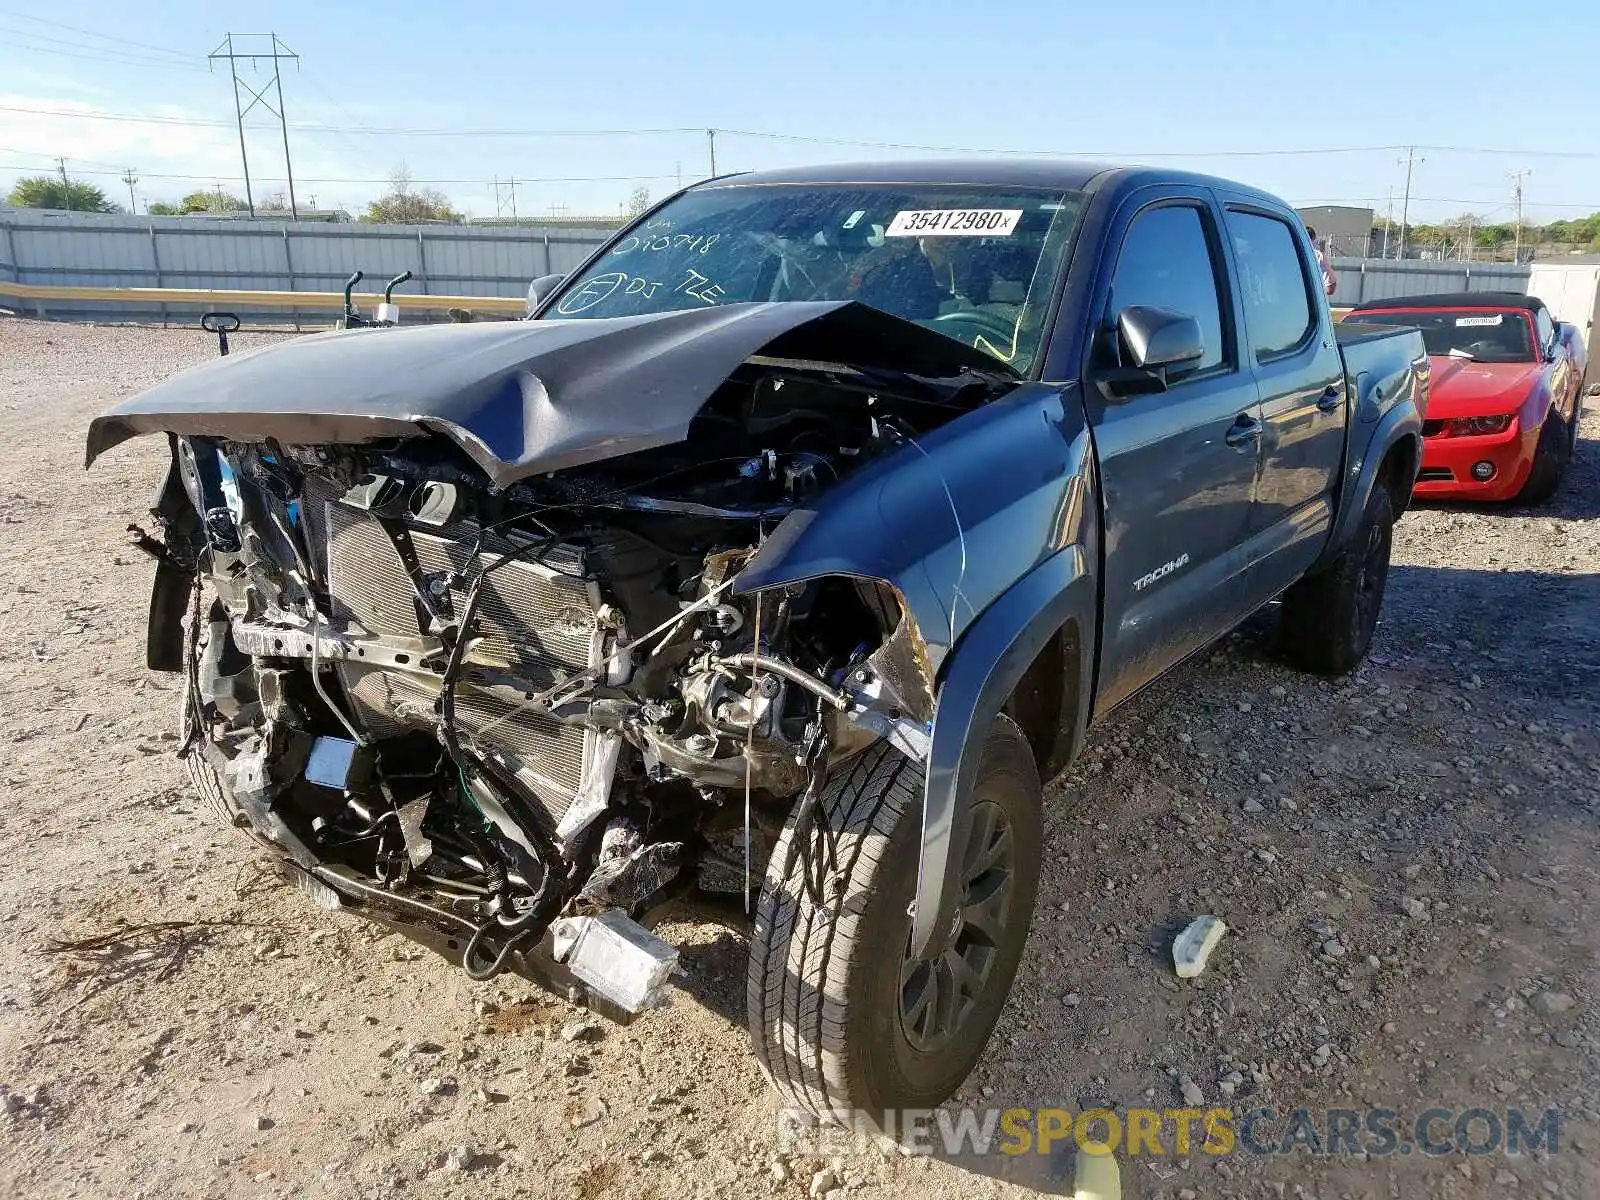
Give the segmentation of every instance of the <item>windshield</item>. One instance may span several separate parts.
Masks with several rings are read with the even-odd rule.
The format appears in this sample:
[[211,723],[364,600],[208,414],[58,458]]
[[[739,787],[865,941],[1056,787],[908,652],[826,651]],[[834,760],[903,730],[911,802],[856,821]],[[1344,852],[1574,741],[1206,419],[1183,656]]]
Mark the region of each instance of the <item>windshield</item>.
[[1040,349],[1054,282],[1083,209],[1083,193],[950,185],[729,185],[698,188],[678,197],[616,239],[596,261],[566,284],[543,315],[548,318],[616,317],[751,301],[859,301],[952,337],[1028,373]]
[[1470,355],[1473,360],[1489,363],[1526,363],[1534,361],[1531,336],[1525,313],[1488,310],[1385,310],[1354,312],[1348,319],[1361,323],[1415,327],[1420,329],[1429,355],[1443,357],[1455,350],[1460,355]]

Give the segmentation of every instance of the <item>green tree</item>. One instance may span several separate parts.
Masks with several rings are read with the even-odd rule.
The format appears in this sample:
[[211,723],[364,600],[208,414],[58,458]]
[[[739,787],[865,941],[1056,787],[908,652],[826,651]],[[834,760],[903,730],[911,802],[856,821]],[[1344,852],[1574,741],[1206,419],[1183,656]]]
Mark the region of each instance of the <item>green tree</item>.
[[7,204],[16,207],[58,209],[107,213],[121,211],[98,187],[77,181],[69,180],[65,182],[57,176],[42,175],[18,179],[8,197]]
[[152,202],[147,205],[147,214],[154,215],[172,216],[180,215],[181,210],[177,205],[165,202]]
[[1515,230],[1511,224],[1485,225],[1478,229],[1475,236],[1478,244],[1493,250],[1497,250],[1513,241],[1515,236]]
[[367,212],[359,219],[366,223],[415,224],[439,222],[453,223],[461,220],[460,215],[451,208],[447,197],[434,189],[417,189],[412,186],[412,175],[406,164],[401,163],[390,174],[390,191],[369,204]]
[[197,190],[183,197],[179,204],[179,213],[186,214],[239,212],[247,209],[247,203],[241,198],[225,193],[218,187],[212,190]]

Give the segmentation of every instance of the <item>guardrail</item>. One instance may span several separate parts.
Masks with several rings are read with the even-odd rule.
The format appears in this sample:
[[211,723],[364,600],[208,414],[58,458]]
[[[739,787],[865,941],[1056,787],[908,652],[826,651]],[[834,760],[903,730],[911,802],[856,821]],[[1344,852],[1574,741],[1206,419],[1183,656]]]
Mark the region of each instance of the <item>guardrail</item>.
[[[322,292],[45,285],[18,283],[0,279],[0,302],[9,298],[40,317],[47,316],[49,306],[76,303],[144,304],[160,307],[163,312],[169,306],[233,310],[343,311],[343,292]],[[520,297],[398,294],[391,299],[404,310],[443,312],[450,309],[463,309],[478,315],[521,316],[526,302]],[[383,297],[375,293],[357,293],[358,307],[369,313]]]

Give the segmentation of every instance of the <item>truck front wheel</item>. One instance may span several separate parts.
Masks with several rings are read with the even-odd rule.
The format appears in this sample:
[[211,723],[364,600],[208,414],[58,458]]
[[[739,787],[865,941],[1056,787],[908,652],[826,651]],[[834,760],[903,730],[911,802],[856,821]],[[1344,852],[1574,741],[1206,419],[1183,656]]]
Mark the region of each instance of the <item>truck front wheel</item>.
[[1386,486],[1380,483],[1374,486],[1361,522],[1351,542],[1332,564],[1297,582],[1283,594],[1281,638],[1285,652],[1298,667],[1317,674],[1337,676],[1351,672],[1365,656],[1380,613],[1390,559],[1394,518],[1392,501]]
[[1032,918],[1042,853],[1041,785],[1027,741],[1013,721],[1000,716],[988,736],[975,786],[968,798],[971,831],[951,909],[951,935],[944,949],[920,959],[908,954],[911,904],[917,880],[924,770],[884,743],[847,762],[816,803],[814,822],[797,806],[769,861],[752,937],[747,996],[749,1031],[761,1067],[784,1101],[826,1120],[851,1124],[858,1114],[886,1129],[888,1113],[935,1107],[949,1097],[973,1069],[1004,1007]]

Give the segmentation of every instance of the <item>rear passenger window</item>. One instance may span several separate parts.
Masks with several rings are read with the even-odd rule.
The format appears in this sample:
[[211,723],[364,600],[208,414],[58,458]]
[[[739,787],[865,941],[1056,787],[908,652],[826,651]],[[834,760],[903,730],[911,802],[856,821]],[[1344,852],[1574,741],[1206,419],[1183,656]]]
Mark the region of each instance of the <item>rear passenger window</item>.
[[1134,219],[1123,242],[1112,281],[1113,314],[1134,305],[1161,307],[1197,319],[1206,349],[1194,370],[1203,371],[1221,365],[1227,358],[1216,274],[1201,211],[1195,207],[1178,205],[1147,210]]
[[1285,221],[1252,213],[1229,211],[1225,216],[1234,247],[1247,332],[1260,362],[1298,348],[1312,333],[1315,322],[1308,273],[1294,232]]

